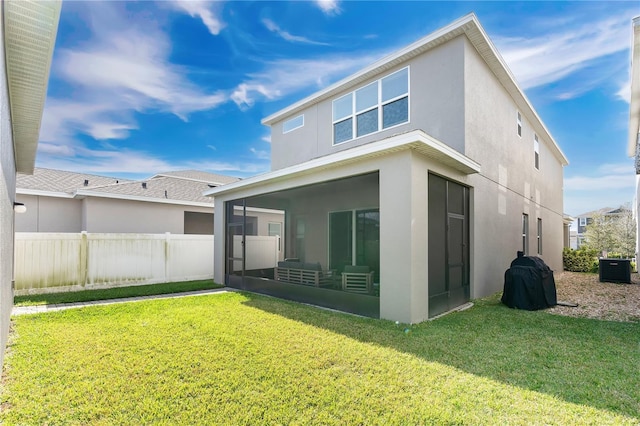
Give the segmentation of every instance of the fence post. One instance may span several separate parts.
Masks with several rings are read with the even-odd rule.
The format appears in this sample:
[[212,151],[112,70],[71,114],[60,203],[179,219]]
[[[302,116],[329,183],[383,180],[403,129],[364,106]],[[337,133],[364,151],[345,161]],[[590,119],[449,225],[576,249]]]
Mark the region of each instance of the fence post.
[[88,277],[88,238],[87,231],[81,231],[80,252],[80,275],[80,285],[86,288]]
[[169,260],[170,244],[170,236],[171,236],[170,232],[166,232],[165,234],[164,251],[164,278],[165,283],[170,281],[169,277],[170,269],[169,263],[170,259]]

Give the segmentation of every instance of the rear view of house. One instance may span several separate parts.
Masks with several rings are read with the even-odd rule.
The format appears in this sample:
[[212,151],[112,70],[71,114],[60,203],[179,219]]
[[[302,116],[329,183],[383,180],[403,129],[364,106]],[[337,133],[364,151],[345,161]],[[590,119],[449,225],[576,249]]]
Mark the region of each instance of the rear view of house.
[[[470,14],[343,80],[262,120],[271,127],[272,172],[209,190],[215,198],[215,234],[222,237],[215,240],[215,279],[227,285],[369,316],[411,323],[425,320],[501,289],[503,274],[518,251],[542,257],[554,270],[562,268],[563,224],[563,167],[568,161],[536,113],[474,15]],[[250,208],[263,208],[283,212],[285,219],[284,253],[289,262],[279,262],[272,270],[247,268],[253,254],[246,249],[246,211]]]

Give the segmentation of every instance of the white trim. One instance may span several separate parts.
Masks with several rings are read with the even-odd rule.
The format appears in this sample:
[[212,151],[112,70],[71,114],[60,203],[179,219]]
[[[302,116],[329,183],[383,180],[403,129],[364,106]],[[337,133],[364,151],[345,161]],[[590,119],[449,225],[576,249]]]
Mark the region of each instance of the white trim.
[[422,154],[436,159],[440,162],[467,174],[480,173],[481,169],[480,164],[420,130],[412,131],[348,149],[292,166],[252,177],[203,192],[204,196],[214,196],[252,187],[277,179],[291,179],[298,175],[335,167],[345,163],[363,160],[367,158],[407,149],[413,149]]
[[193,202],[160,198],[143,197],[130,195],[106,193],[83,190],[79,190],[74,193],[74,198],[87,197],[107,198],[112,199],[118,199],[132,201],[137,201],[159,203],[163,204],[180,205],[213,208],[214,206],[213,202],[209,203],[199,202]]
[[52,191],[40,190],[26,189],[16,188],[16,194],[19,195],[42,196],[50,197],[55,198],[74,198],[74,195],[72,193],[62,192],[56,192]]

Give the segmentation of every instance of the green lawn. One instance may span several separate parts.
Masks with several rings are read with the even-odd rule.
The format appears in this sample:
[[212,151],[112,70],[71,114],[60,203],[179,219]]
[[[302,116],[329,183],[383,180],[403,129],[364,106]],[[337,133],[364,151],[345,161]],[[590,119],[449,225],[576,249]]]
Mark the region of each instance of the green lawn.
[[201,280],[197,281],[177,282],[147,285],[123,287],[99,290],[88,290],[72,292],[17,296],[14,299],[14,306],[20,306],[39,305],[82,302],[131,297],[156,295],[209,289],[222,288],[223,286],[215,283],[211,280]]
[[497,297],[479,301],[474,308],[415,326],[396,325],[392,322],[360,318],[251,294],[227,293],[213,295],[93,307],[13,318],[13,328],[1,398],[1,421],[10,424],[339,424],[640,424],[640,325],[554,316],[548,313],[511,310],[499,304]]

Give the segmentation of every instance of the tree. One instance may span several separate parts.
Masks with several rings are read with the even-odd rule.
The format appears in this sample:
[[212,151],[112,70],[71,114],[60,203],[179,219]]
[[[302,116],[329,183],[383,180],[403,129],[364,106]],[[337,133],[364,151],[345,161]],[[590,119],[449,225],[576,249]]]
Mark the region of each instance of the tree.
[[631,210],[627,204],[613,212],[605,215],[599,214],[594,215],[591,223],[587,226],[585,235],[586,245],[590,248],[596,250],[600,255],[604,252],[618,253],[624,258],[630,258],[635,257],[636,241],[636,224]]
[[607,251],[611,251],[614,247],[613,226],[613,222],[607,217],[599,213],[592,216],[592,222],[587,225],[585,235],[586,245],[590,248],[595,250],[600,254]]
[[636,243],[636,223],[630,209],[625,209],[618,215],[616,217],[614,224],[614,237],[615,241],[614,250],[622,255],[623,258],[631,258],[635,257]]

